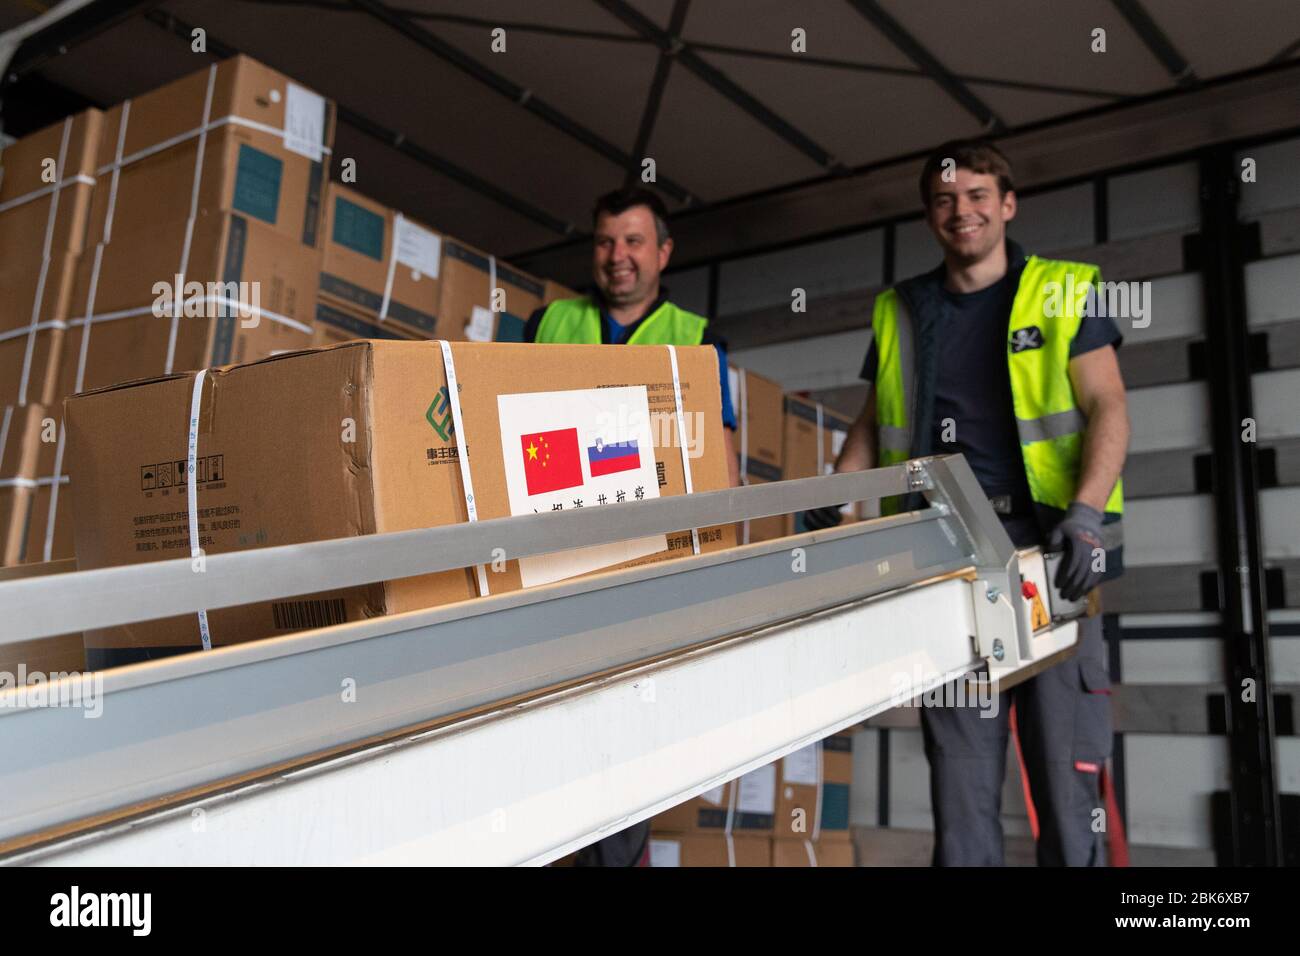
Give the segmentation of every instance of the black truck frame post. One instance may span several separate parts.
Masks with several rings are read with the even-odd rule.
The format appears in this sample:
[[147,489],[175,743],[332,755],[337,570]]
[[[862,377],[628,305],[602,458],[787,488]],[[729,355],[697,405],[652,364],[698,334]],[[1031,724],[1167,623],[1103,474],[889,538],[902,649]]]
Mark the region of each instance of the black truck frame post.
[[1225,718],[1230,752],[1229,839],[1220,864],[1275,866],[1282,861],[1280,808],[1277,779],[1269,662],[1269,627],[1259,509],[1259,476],[1256,443],[1244,434],[1253,421],[1251,367],[1244,281],[1245,235],[1236,213],[1242,180],[1231,148],[1225,145],[1206,149],[1200,161],[1201,234],[1196,257],[1202,270],[1206,312],[1206,362],[1210,391],[1217,557],[1226,679]]

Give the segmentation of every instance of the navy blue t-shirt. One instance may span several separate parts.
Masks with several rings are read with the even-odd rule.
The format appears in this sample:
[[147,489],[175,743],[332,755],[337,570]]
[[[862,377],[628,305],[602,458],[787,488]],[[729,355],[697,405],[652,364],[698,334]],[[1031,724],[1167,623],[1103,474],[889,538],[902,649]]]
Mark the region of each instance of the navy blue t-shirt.
[[[1011,495],[1012,514],[1028,515],[1032,509],[1015,420],[1007,361],[1009,316],[1015,291],[1010,274],[987,288],[969,293],[943,292],[949,306],[947,327],[941,328],[934,410],[932,446],[935,453],[963,453],[987,496]],[[1085,316],[1070,347],[1071,358],[1108,345],[1118,347],[1123,338],[1112,319],[1103,315]],[[878,371],[877,348],[873,339],[859,377],[873,383]]]

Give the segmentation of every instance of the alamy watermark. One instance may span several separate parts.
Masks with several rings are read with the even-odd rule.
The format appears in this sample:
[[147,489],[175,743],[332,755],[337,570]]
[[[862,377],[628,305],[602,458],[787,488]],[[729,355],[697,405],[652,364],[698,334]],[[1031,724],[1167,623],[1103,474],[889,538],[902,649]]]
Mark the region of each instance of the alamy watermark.
[[152,314],[158,318],[224,318],[239,317],[241,328],[251,329],[259,326],[261,319],[260,281],[200,282],[196,280],[186,282],[183,275],[176,274],[172,282],[162,281],[154,283],[151,290],[155,297],[152,307]]
[[1085,280],[1078,283],[1070,272],[1063,282],[1052,281],[1044,284],[1043,314],[1047,317],[1076,315],[1082,318],[1104,315],[1116,320],[1129,319],[1134,329],[1145,329],[1151,324],[1151,281],[1103,281],[1096,283]]
[[52,707],[84,708],[83,717],[90,719],[101,717],[103,710],[103,677],[101,672],[60,671],[56,672],[28,671],[25,663],[20,663],[16,672],[0,670],[0,708],[29,709]]
[[[989,719],[997,717],[1000,710],[1000,697],[996,682],[982,681],[966,676],[939,683],[943,675],[933,671],[924,671],[918,667],[910,671],[896,671],[891,678],[891,706],[935,708],[946,707],[969,707],[977,709],[981,718]],[[917,688],[929,685],[929,689],[917,694]]]

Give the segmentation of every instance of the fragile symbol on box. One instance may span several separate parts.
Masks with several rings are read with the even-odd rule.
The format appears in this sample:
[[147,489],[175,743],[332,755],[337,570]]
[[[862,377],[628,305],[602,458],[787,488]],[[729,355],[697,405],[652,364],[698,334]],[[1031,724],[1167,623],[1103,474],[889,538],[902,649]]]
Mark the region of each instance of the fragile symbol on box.
[[[184,487],[187,483],[187,462],[183,460],[161,462],[140,467],[141,491],[147,491],[177,487]],[[195,458],[196,484],[219,482],[224,479],[224,456],[219,454]]]

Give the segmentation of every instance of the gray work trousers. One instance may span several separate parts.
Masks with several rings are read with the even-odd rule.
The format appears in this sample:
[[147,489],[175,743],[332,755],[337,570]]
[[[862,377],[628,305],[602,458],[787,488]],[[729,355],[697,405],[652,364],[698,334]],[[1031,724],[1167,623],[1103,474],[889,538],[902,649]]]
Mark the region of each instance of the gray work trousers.
[[1016,703],[1017,725],[1030,790],[1039,821],[1038,865],[1105,866],[1105,812],[1099,790],[1100,771],[1111,751],[1112,736],[1109,687],[1100,616],[1081,619],[1077,655],[1000,694],[996,717],[981,717],[978,706],[925,707],[921,713],[925,750],[931,769],[931,792],[935,835],[934,866],[996,866],[1004,863],[1000,814],[1012,701]]

